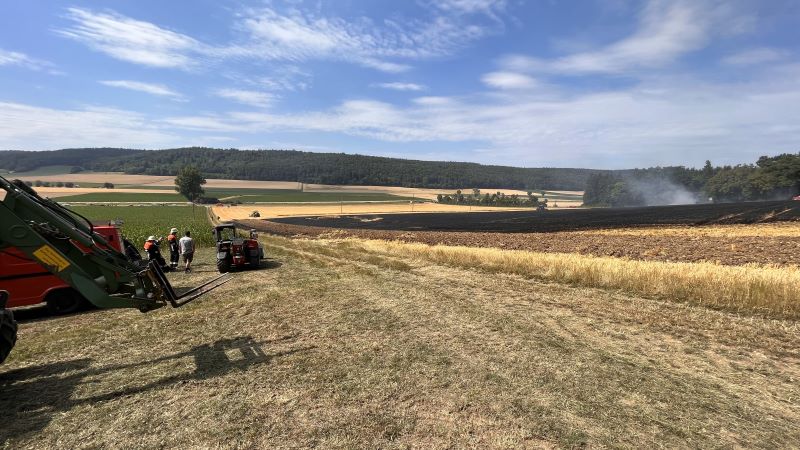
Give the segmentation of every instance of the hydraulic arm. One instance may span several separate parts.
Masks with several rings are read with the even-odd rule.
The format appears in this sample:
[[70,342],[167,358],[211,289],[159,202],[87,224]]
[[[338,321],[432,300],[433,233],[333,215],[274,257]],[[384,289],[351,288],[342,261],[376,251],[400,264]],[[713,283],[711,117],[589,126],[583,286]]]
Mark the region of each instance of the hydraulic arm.
[[229,278],[223,275],[212,280],[179,296],[171,286],[160,266],[153,261],[136,263],[115,249],[98,234],[94,232],[90,221],[49,199],[42,197],[19,180],[9,181],[0,176],[0,251],[12,246],[17,248],[78,291],[93,304],[101,308],[136,308],[144,312],[168,305],[179,307],[226,282]]

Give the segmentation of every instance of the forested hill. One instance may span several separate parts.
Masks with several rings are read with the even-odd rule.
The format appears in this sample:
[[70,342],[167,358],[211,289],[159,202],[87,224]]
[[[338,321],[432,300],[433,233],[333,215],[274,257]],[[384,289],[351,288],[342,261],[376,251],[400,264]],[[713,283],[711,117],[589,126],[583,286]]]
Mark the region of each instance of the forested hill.
[[245,150],[202,148],[182,148],[162,150],[140,150],[105,148],[83,148],[41,152],[25,151],[0,151],[0,169],[22,172],[45,166],[59,165],[74,166],[73,170],[118,171],[134,174],[173,175],[181,168],[188,165],[195,165],[209,178],[292,181],[327,184],[377,185],[437,188],[501,188],[527,190],[547,189],[554,190],[583,190],[590,175],[602,171],[587,169],[552,168],[526,168],[484,165],[460,162],[436,162],[333,153],[317,153],[282,150]]

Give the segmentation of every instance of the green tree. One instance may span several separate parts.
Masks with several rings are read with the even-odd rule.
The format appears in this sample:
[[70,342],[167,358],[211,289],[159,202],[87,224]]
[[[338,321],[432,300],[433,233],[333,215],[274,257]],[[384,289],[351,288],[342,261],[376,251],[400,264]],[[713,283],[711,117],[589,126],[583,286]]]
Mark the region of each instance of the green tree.
[[800,154],[784,154],[773,157],[762,156],[756,163],[759,169],[750,177],[753,184],[764,196],[775,197],[797,195],[800,191]]
[[758,187],[754,185],[752,179],[757,169],[750,165],[739,165],[732,167],[727,166],[721,169],[709,180],[705,188],[708,195],[718,201],[738,201],[751,200],[757,198]]
[[710,160],[706,160],[702,172],[703,177],[706,182],[715,174],[715,169],[712,164]]
[[193,166],[187,166],[181,169],[175,179],[176,191],[187,198],[189,201],[194,202],[201,197],[204,193],[202,185],[206,184],[206,180],[197,168]]

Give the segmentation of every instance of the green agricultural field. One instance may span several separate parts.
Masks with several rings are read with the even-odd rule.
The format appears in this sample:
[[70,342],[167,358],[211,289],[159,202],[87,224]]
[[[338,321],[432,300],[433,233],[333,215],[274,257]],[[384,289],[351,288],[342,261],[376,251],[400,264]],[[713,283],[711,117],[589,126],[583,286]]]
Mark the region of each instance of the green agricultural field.
[[211,228],[205,207],[199,206],[194,207],[188,206],[113,206],[100,205],[96,206],[71,206],[70,209],[93,221],[98,221],[119,219],[123,221],[123,234],[140,248],[147,236],[154,235],[163,237],[168,234],[171,227],[177,227],[181,233],[187,230],[191,231],[196,242],[203,246],[209,246],[214,243],[211,233]]
[[73,166],[65,165],[54,165],[52,166],[44,166],[30,171],[22,172],[10,172],[4,169],[0,170],[0,174],[10,174],[13,176],[44,176],[65,174],[69,174]]
[[139,193],[117,192],[110,190],[109,192],[91,193],[59,197],[56,199],[60,202],[187,202],[186,198],[176,193]]

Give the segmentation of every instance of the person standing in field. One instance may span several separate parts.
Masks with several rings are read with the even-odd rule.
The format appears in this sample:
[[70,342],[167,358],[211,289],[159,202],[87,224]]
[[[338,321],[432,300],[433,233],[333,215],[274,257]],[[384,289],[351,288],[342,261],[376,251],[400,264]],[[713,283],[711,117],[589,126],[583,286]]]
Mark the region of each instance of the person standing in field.
[[178,239],[179,241],[178,235],[177,237],[178,232],[177,228],[172,228],[167,238],[169,247],[170,255],[170,266],[172,270],[177,269],[179,262],[179,257],[180,253]]
[[195,248],[193,240],[191,237],[190,231],[186,231],[185,236],[180,239],[179,242],[180,253],[182,254],[185,265],[185,273],[189,273],[191,270],[191,265]]

